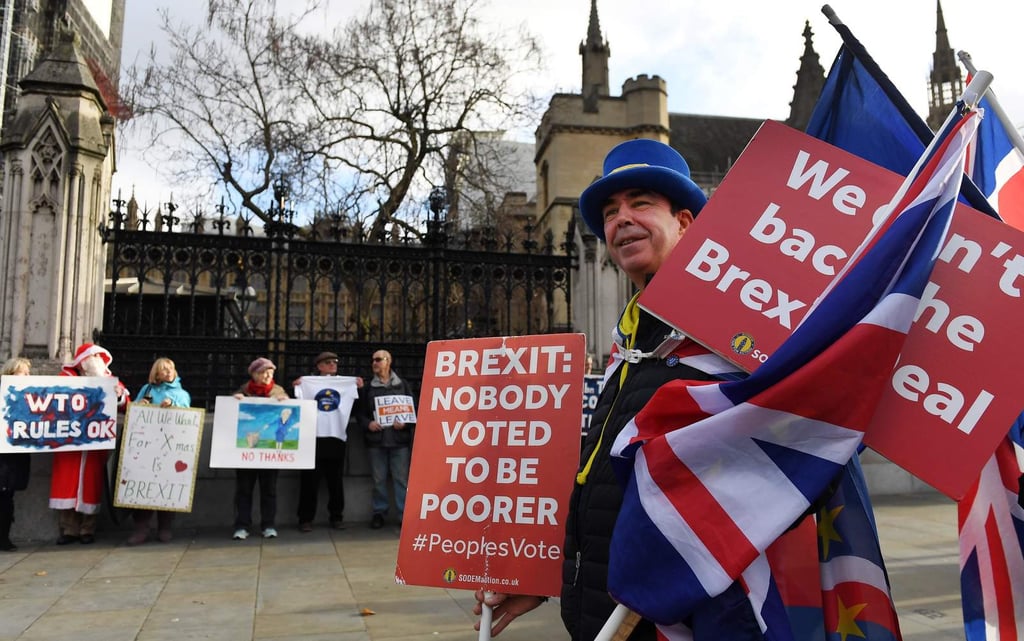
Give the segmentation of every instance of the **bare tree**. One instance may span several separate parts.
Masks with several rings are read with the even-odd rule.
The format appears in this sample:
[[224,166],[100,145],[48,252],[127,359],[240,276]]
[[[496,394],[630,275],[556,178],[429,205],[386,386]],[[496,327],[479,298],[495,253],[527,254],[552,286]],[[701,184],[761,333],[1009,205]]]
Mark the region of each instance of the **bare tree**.
[[178,183],[194,188],[216,179],[239,197],[241,206],[266,221],[267,217],[260,196],[270,193],[275,178],[285,174],[300,177],[304,174],[296,137],[302,126],[292,119],[292,107],[299,94],[276,61],[277,50],[310,9],[285,21],[274,12],[272,3],[261,0],[239,2],[210,1],[206,26],[194,26],[173,22],[166,9],[161,14],[163,30],[171,57],[164,62],[153,49],[146,63],[128,68],[122,87],[134,114],[131,125],[137,135],[150,140],[144,156]]
[[[304,54],[306,90],[319,111],[325,136],[312,152],[323,158],[327,167],[360,176],[357,188],[368,199],[376,199],[375,230],[393,221],[419,179],[421,186],[446,185],[445,170],[450,169],[451,145],[465,139],[466,132],[511,128],[537,113],[528,93],[514,90],[516,76],[539,66],[539,49],[534,38],[522,33],[485,34],[477,15],[480,3],[475,0],[374,0],[365,16],[354,20],[331,39],[331,48],[322,48],[323,40],[307,37],[299,47]],[[472,150],[463,144],[462,152]]]
[[401,214],[421,207],[410,201],[440,184],[452,188],[457,181],[450,162],[452,144],[462,145],[471,132],[517,128],[537,114],[537,102],[524,90],[516,90],[518,77],[539,67],[540,55],[536,40],[522,32],[484,33],[478,0],[372,0],[367,12],[327,36],[307,28],[318,7],[307,5],[303,11],[284,18],[277,14],[274,0],[212,0],[206,27],[175,25],[165,16],[163,27],[173,53],[171,62],[160,64],[155,56],[130,70],[125,85],[137,119],[149,126],[154,142],[171,133],[183,135],[186,145],[154,146],[177,179],[194,184],[203,177],[215,176],[240,197],[244,207],[266,221],[267,217],[256,199],[269,192],[277,175],[288,175],[296,197],[315,199],[318,211],[343,208],[380,235],[388,225],[407,225]]

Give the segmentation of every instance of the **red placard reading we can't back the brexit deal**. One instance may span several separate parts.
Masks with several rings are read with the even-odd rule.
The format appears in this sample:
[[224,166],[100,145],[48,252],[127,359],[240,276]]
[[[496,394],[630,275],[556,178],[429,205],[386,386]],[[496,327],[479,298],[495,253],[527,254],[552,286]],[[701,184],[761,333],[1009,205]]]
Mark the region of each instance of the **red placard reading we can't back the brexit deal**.
[[425,365],[396,573],[398,583],[465,589],[485,589],[507,593],[556,595],[560,587],[561,552],[568,499],[578,459],[585,341],[582,333],[534,336],[502,337],[430,342]]
[[[799,324],[823,289],[837,276],[871,228],[877,214],[885,212],[903,177],[781,124],[766,121],[639,300],[649,311],[750,372],[763,363]],[[864,438],[867,445],[954,499],[964,496],[1022,409],[1017,371],[1024,352],[1015,320],[1024,294],[1024,233],[961,204],[957,208],[897,363]],[[849,404],[862,402],[851,389]]]

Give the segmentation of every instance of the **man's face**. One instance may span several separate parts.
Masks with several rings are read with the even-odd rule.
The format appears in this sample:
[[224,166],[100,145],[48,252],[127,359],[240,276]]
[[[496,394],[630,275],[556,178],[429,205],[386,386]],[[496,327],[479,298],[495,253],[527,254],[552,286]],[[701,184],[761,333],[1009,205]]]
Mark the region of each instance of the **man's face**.
[[80,361],[79,368],[84,376],[102,376],[106,375],[106,365],[102,358],[98,355],[94,354]]
[[379,351],[374,353],[372,359],[372,370],[376,376],[381,377],[390,371],[390,356],[385,352]]
[[319,375],[336,375],[338,367],[338,359],[327,359],[319,362],[316,365],[317,370]]
[[688,209],[674,212],[669,199],[658,193],[642,189],[626,189],[615,193],[607,199],[603,207],[604,229],[608,250],[612,259],[641,290],[645,287],[647,275],[654,274],[669,255],[693,219]]

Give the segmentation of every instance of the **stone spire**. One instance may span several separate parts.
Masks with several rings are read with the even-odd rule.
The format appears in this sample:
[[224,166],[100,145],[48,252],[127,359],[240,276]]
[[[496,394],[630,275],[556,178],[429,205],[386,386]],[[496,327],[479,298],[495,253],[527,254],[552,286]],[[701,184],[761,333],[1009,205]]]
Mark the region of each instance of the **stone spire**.
[[941,2],[937,0],[936,50],[933,54],[932,69],[929,79],[929,112],[927,120],[928,125],[934,130],[941,126],[964,89],[964,85],[960,69],[956,61],[954,51],[950,44],[941,7]]
[[579,53],[582,58],[582,88],[581,93],[584,100],[584,110],[588,112],[596,112],[598,108],[598,97],[609,97],[609,84],[608,61],[610,54],[609,44],[602,37],[598,16],[596,0],[591,0],[591,7],[586,41],[582,42],[579,46]]
[[802,131],[806,128],[825,81],[825,74],[818,55],[814,49],[812,39],[813,33],[807,20],[803,32],[805,47],[800,60],[796,83],[793,87],[794,91],[793,99],[790,104],[791,109],[786,124]]
[[19,83],[22,91],[0,145],[3,190],[0,196],[0,315],[0,354],[19,354],[44,361],[52,359],[50,370],[55,372],[61,362],[68,361],[76,345],[91,339],[95,331],[101,327],[106,249],[95,229],[106,220],[114,161],[114,122],[78,47],[76,34],[66,26],[52,47]]

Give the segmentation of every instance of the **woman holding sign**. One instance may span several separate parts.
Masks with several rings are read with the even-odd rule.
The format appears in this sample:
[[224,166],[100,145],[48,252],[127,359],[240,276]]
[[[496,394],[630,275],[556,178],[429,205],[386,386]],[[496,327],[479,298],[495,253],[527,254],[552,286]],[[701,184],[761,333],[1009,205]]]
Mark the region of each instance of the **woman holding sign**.
[[[276,511],[276,490],[278,470],[269,468],[236,469],[235,506],[235,528],[232,539],[241,540],[248,538],[252,520],[253,492],[258,481],[260,496],[260,513],[262,534],[263,538],[276,538],[278,534],[275,527]],[[239,399],[246,397],[263,397],[284,400],[289,398],[287,392],[274,381],[275,364],[266,357],[254,359],[247,370],[251,379],[237,391],[234,396]],[[280,422],[287,422],[286,418]]]
[[358,422],[366,431],[366,442],[373,480],[371,529],[382,528],[390,504],[387,483],[389,472],[392,478],[396,505],[400,520],[404,510],[415,421],[414,401],[410,385],[391,370],[391,353],[379,349],[372,357],[373,377],[369,384],[361,389],[361,407],[357,415]]
[[[149,404],[161,407],[189,407],[191,403],[190,394],[182,387],[180,378],[177,373],[175,363],[169,358],[163,357],[156,360],[152,365],[147,384],[139,391],[140,404]],[[162,542],[169,542],[173,537],[171,529],[174,518],[174,512],[148,509],[132,509],[134,531],[127,541],[128,545],[140,545],[148,539],[154,512],[157,516],[158,539]]]
[[[14,492],[27,489],[30,472],[30,455],[25,453],[0,454],[0,551],[13,551],[17,549],[10,538],[10,531],[14,518]],[[0,374],[7,376],[26,376],[31,374],[31,362],[24,358],[12,358],[5,363]]]

